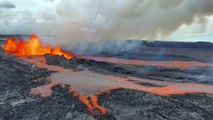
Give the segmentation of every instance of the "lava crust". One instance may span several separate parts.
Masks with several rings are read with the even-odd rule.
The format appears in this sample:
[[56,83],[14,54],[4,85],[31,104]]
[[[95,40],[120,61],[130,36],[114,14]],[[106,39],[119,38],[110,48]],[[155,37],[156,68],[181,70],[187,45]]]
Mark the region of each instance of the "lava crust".
[[[0,119],[7,120],[14,119],[18,120],[33,119],[44,119],[83,120],[92,120],[96,119],[103,120],[136,120],[141,119],[145,120],[152,119],[158,119],[163,120],[172,119],[176,120],[183,119],[200,119],[209,120],[213,119],[213,97],[211,89],[205,93],[196,93],[198,92],[182,94],[156,94],[155,91],[143,91],[139,89],[118,88],[118,87],[98,91],[89,91],[91,86],[86,86],[86,91],[78,88],[80,86],[74,86],[66,81],[59,81],[50,79],[55,75],[59,75],[60,70],[71,71],[70,75],[75,75],[74,73],[89,75],[96,78],[102,76],[99,80],[109,80],[102,77],[105,76],[113,76],[112,80],[119,78],[126,80],[126,83],[144,87],[148,89],[157,88],[161,89],[173,84],[178,85],[186,85],[191,84],[195,85],[212,87],[213,70],[211,66],[203,66],[188,68],[167,68],[160,66],[149,66],[121,64],[85,59],[74,58],[70,60],[66,59],[62,56],[46,55],[45,60],[47,64],[45,64],[51,68],[46,68],[39,65],[45,65],[43,61],[38,61],[42,64],[33,64],[34,57],[23,58],[15,57],[7,53],[0,47]],[[42,86],[49,86],[43,88],[48,88],[40,92],[42,93],[46,90],[45,94],[35,94],[39,93],[36,88],[40,88]],[[101,113],[103,109],[106,110],[104,114]],[[203,87],[198,90],[205,90]],[[76,78],[83,79],[78,76]],[[78,85],[77,81],[74,85]],[[122,81],[120,85],[124,84]],[[5,42],[0,42],[0,44]]]

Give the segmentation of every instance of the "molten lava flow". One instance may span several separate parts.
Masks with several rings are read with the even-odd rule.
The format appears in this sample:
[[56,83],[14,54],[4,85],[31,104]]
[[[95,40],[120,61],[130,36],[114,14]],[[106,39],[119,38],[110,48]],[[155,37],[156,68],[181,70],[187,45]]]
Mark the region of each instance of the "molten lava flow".
[[69,53],[62,50],[60,46],[56,46],[55,48],[51,48],[48,44],[46,47],[44,47],[39,39],[36,35],[32,35],[30,38],[29,42],[25,42],[24,40],[20,40],[18,43],[14,38],[9,38],[6,43],[3,47],[4,50],[10,53],[12,53],[17,56],[33,56],[40,55],[51,54],[56,55],[63,56],[68,59],[74,58],[73,57],[73,55]]
[[[80,100],[85,104],[90,112],[91,113],[95,116],[99,115],[99,114],[103,115],[106,114],[106,109],[99,105],[98,104],[98,97],[94,95],[93,95],[89,97],[80,96]],[[99,113],[100,112],[102,113]]]
[[86,59],[93,60],[101,62],[108,62],[118,64],[136,65],[139,66],[154,66],[170,68],[184,68],[184,69],[196,67],[213,67],[213,64],[212,63],[208,63],[192,61],[153,61],[137,60],[132,60],[116,58],[97,57],[82,56],[77,58],[81,58]]
[[[98,98],[96,95],[109,91],[122,88],[141,91],[164,96],[176,94],[180,94],[199,93],[213,94],[213,85],[207,85],[195,83],[182,83],[162,81],[156,80],[137,78],[132,77],[128,76],[121,76],[105,75],[93,72],[88,70],[82,71],[74,71],[70,69],[65,69],[61,67],[45,64],[45,58],[41,56],[36,56],[32,58],[34,59],[29,59],[22,57],[23,60],[30,63],[35,64],[40,68],[45,68],[52,71],[58,71],[57,73],[53,73],[45,79],[52,81],[50,83],[40,86],[31,89],[30,94],[35,95],[39,95],[45,97],[51,96],[53,92],[52,89],[54,86],[59,85],[63,86],[68,85],[70,86],[69,92],[75,95],[80,97],[79,98],[87,107],[93,116],[102,115],[106,114],[106,109],[98,104]],[[143,85],[137,84],[142,82],[154,84],[160,86],[154,87],[148,87]]]

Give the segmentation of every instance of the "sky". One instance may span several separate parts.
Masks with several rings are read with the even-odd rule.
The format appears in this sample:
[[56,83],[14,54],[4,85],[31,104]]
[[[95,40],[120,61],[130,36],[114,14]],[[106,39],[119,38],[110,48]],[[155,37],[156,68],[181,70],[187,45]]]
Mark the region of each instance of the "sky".
[[138,40],[154,40],[177,41],[202,41],[213,42],[213,0],[0,0],[0,34],[37,34],[49,42],[53,42],[57,44],[67,45],[68,46],[75,43],[81,43],[94,41],[115,40],[137,39]]

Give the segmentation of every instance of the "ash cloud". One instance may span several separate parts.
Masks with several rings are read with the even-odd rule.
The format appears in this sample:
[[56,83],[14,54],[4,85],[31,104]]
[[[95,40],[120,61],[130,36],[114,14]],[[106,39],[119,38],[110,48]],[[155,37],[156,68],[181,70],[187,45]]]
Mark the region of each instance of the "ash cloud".
[[[153,39],[164,38],[170,35],[183,25],[189,26],[194,23],[203,24],[203,26],[200,31],[202,32],[206,32],[205,26],[208,21],[206,17],[208,16],[212,16],[213,10],[213,0],[143,0],[31,0],[35,3],[39,3],[39,5],[33,4],[28,4],[29,11],[34,9],[30,9],[30,5],[35,8],[41,8],[33,12],[29,15],[31,18],[26,18],[23,14],[18,16],[24,16],[19,18],[19,22],[17,24],[16,20],[12,19],[14,24],[13,25],[10,19],[5,22],[15,29],[11,32],[15,33],[21,29],[22,33],[32,31],[32,32],[40,35],[48,43],[61,44],[67,47],[78,44],[83,44],[88,42],[112,40],[142,39]],[[21,24],[28,27],[21,28],[16,25]],[[29,23],[29,19],[33,22]],[[15,12],[12,13],[17,16]],[[21,0],[14,0],[19,1]]]
[[55,30],[52,29],[50,33],[59,37],[65,45],[70,44],[73,42],[79,42],[95,41],[104,40],[143,39],[155,39],[159,37],[164,37],[169,35],[179,28],[182,24],[189,25],[195,22],[206,23],[206,16],[212,15],[213,11],[213,1],[211,0],[150,0],[116,0],[112,1],[94,0],[82,0],[76,1],[64,0],[59,3],[56,8],[56,12],[60,20],[57,24],[51,24],[54,26]]
[[4,2],[0,2],[0,9],[2,8],[9,9],[17,7],[12,3],[6,1]]

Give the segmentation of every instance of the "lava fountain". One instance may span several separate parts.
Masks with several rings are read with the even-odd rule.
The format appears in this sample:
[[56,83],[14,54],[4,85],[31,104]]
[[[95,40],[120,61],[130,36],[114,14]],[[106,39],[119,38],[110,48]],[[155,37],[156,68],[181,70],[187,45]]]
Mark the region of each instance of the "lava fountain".
[[11,53],[15,55],[16,56],[37,56],[41,55],[50,54],[56,55],[63,56],[68,59],[74,58],[72,57],[74,56],[70,53],[66,52],[62,50],[61,51],[61,46],[58,45],[54,48],[52,48],[48,45],[44,47],[41,42],[39,38],[35,35],[31,35],[31,36],[28,42],[27,42],[24,40],[20,40],[19,43],[16,39],[12,38],[9,38],[6,42],[6,43],[3,47],[3,49],[9,53]]
[[[33,95],[39,95],[43,97],[51,96],[53,92],[52,88],[57,85],[66,86],[64,85],[69,85],[69,92],[72,93],[74,92],[79,98],[87,107],[90,112],[94,115],[98,114],[103,115],[107,113],[106,109],[98,104],[98,99],[97,95],[101,93],[110,91],[114,89],[122,88],[136,90],[144,92],[148,92],[154,94],[166,96],[166,95],[181,94],[196,93],[200,93],[213,94],[213,85],[208,85],[193,83],[182,83],[170,82],[155,80],[136,78],[128,76],[119,76],[107,75],[95,73],[85,68],[83,71],[75,71],[71,69],[66,69],[62,67],[49,65],[46,63],[46,59],[41,55],[50,54],[63,56],[68,59],[73,58],[73,55],[60,49],[60,46],[53,48],[49,46],[43,47],[39,39],[36,35],[32,35],[28,43],[23,40],[18,42],[12,38],[8,39],[6,43],[3,47],[4,50],[17,56],[35,56],[31,59],[24,57],[19,57],[23,60],[29,63],[37,65],[39,68],[43,68],[47,69],[51,71],[58,71],[55,73],[53,73],[45,79],[49,81],[47,84],[40,86],[31,89],[30,94]],[[160,67],[175,67],[188,68],[192,67],[209,66],[201,63],[195,66],[190,64],[194,64],[189,62],[186,64],[182,64],[182,62],[176,62],[172,63],[165,63]],[[135,61],[125,60],[122,61],[118,60],[122,64],[126,64],[137,63],[134,65],[144,65],[148,62],[139,61]],[[130,82],[130,80],[137,82],[154,83],[163,87],[149,87],[137,84],[133,82]],[[111,59],[98,58],[97,61],[111,62],[119,64],[116,59]],[[159,66],[159,62],[156,63],[150,62],[149,65],[154,66]],[[89,59],[95,59],[93,58],[86,58]]]
[[[2,47],[6,52],[11,53],[16,56],[20,56],[18,57],[25,56],[42,56],[46,54],[49,54],[63,56],[68,59],[72,59],[74,56],[74,55],[68,52],[62,50],[60,45],[59,47],[59,45],[54,48],[51,48],[48,44],[47,46],[43,46],[39,38],[35,35],[31,35],[31,36],[28,42],[27,42],[24,40],[17,41],[17,40],[13,38],[9,38],[6,42],[6,44]],[[89,111],[93,114],[93,112],[98,110],[99,112],[100,110],[101,114],[105,114],[106,112],[105,108],[102,107],[98,105],[98,100],[97,96],[94,95],[89,97],[86,97],[79,94],[79,98],[87,107]],[[44,92],[45,91],[48,93],[44,94],[40,94],[42,98],[43,97],[47,97],[47,96],[52,94],[51,88],[56,85],[60,83],[57,82],[51,82],[51,84],[46,85],[42,87]],[[36,94],[36,92],[32,90],[30,93],[31,94]],[[75,90],[71,92],[75,92],[78,93]]]

